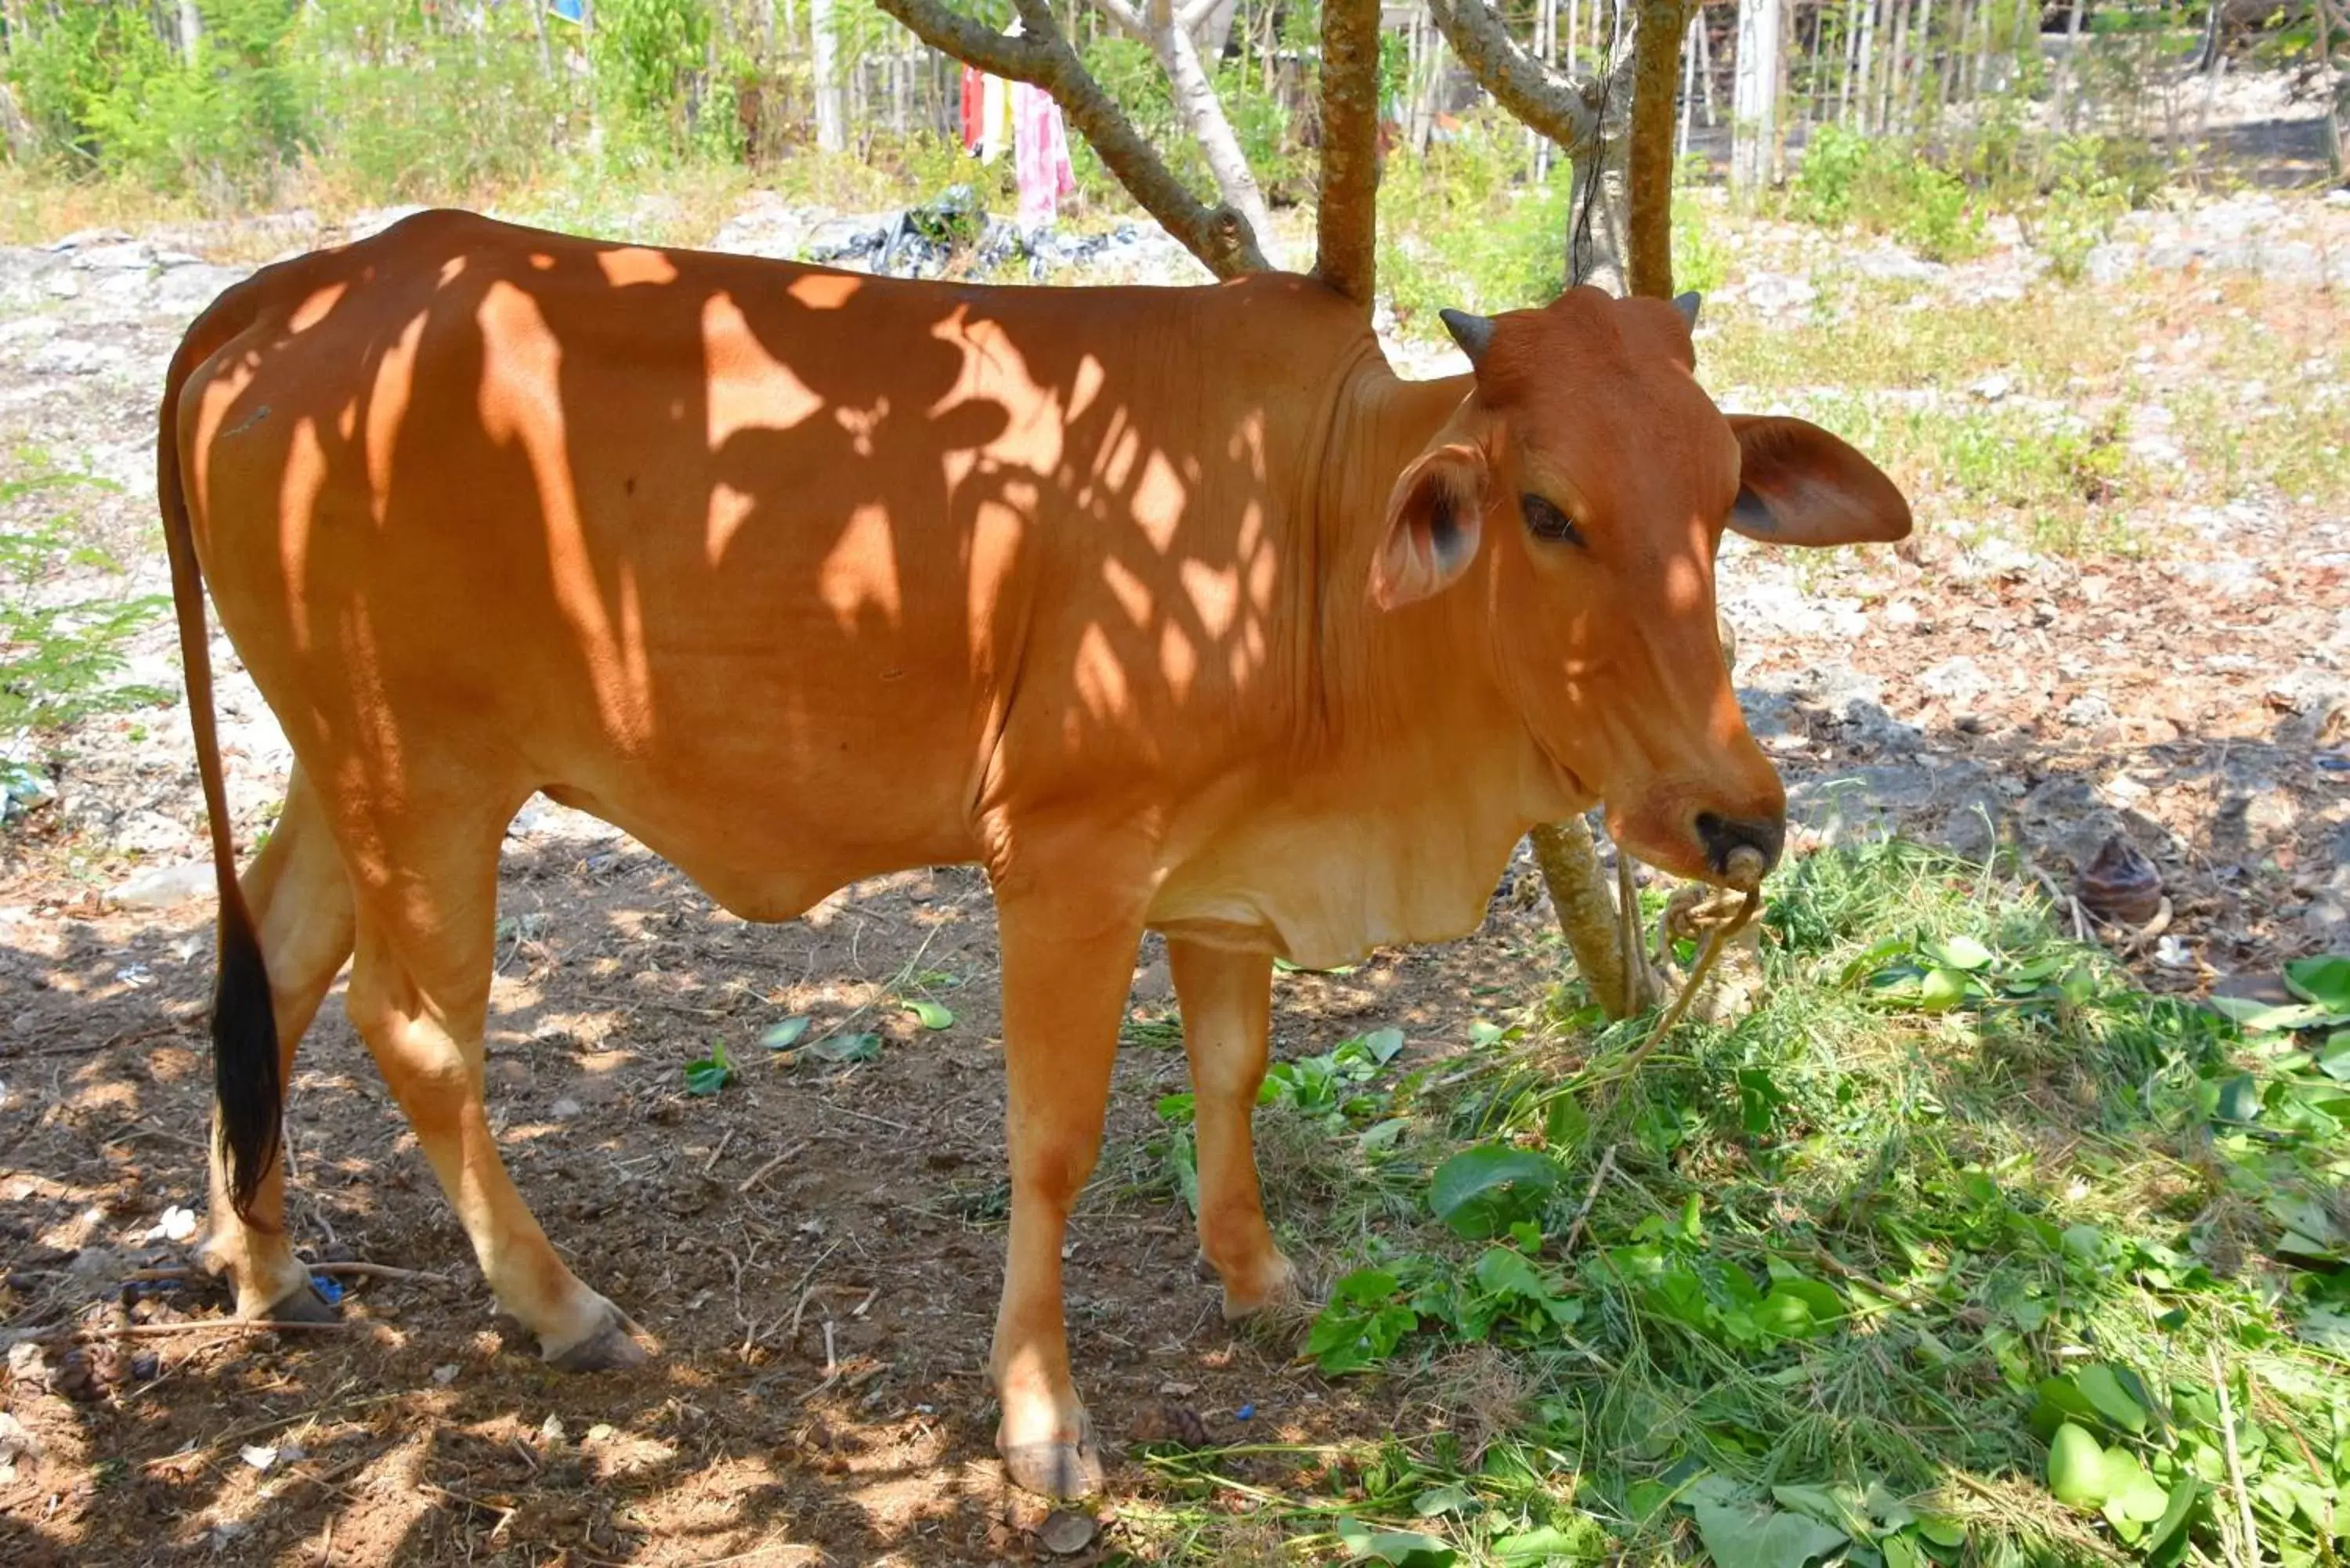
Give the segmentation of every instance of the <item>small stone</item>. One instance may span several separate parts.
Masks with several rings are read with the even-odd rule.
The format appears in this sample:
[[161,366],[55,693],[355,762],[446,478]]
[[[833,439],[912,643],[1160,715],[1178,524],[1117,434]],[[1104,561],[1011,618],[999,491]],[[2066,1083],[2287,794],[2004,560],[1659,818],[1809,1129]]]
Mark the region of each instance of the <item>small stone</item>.
[[459,1364],[444,1364],[432,1368],[432,1376],[436,1384],[446,1386],[453,1383],[462,1372]]
[[583,1106],[575,1099],[567,1096],[556,1098],[549,1107],[548,1114],[551,1118],[557,1121],[567,1121],[576,1119],[583,1114]]
[[120,909],[166,909],[194,899],[213,889],[216,878],[213,866],[202,861],[183,865],[146,868],[116,887],[108,895],[108,900]]

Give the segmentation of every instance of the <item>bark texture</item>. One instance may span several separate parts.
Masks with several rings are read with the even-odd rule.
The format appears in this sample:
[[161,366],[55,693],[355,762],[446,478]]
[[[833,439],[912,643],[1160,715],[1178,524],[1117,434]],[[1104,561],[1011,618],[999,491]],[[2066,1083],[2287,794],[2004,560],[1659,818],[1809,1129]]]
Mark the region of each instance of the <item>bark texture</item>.
[[1378,66],[1380,0],[1325,0],[1323,14],[1322,129],[1321,175],[1317,219],[1317,277],[1369,313],[1376,282],[1377,190],[1379,178],[1378,138]]
[[[1119,27],[1149,47],[1168,79],[1175,108],[1199,145],[1223,202],[1245,220],[1262,249],[1271,244],[1269,213],[1258,183],[1224,112],[1195,39],[1195,29],[1203,25],[1213,4],[1199,2],[1179,8],[1169,0],[1096,0],[1104,13]],[[1024,21],[1030,7],[1023,6]]]
[[1642,0],[1633,45],[1634,72],[1627,163],[1629,195],[1627,279],[1630,293],[1669,298],[1673,293],[1670,217],[1674,166],[1676,78],[1690,14],[1686,0]]
[[1016,0],[1026,33],[1012,37],[948,9],[940,0],[877,0],[878,6],[932,47],[989,73],[1037,85],[1050,93],[1122,186],[1172,235],[1222,279],[1270,269],[1251,221],[1229,203],[1210,208],[1188,192],[1080,62],[1062,34],[1047,0]]
[[1513,40],[1488,0],[1429,0],[1429,11],[1456,56],[1505,109],[1574,156],[1599,128],[1602,84],[1592,79],[1569,78],[1541,61]]

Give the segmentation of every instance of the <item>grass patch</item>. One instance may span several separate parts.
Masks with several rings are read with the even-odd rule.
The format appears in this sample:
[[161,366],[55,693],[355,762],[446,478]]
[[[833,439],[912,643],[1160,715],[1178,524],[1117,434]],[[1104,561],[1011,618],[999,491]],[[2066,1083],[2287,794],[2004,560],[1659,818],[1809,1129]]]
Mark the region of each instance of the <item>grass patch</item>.
[[[1325,1227],[1355,1236],[1307,1350],[1398,1413],[1392,1438],[1355,1448],[1153,1450],[1166,1499],[1133,1521],[1172,1560],[1218,1561],[1241,1501],[1300,1550],[1399,1563],[1678,1562],[1749,1565],[2220,1562],[2246,1506],[2272,1561],[2336,1562],[2350,1503],[2350,1038],[2262,1029],[2133,989],[2104,953],[2061,939],[2039,899],[1986,867],[1896,844],[1814,855],[1781,877],[1765,912],[1770,993],[1734,1026],[1689,1026],[1634,1075],[1625,1066],[1646,1025],[1603,1026],[1572,985],[1430,1079],[1381,1062],[1368,1042],[1350,1042],[1276,1085],[1268,1119],[1320,1137],[1342,1179]],[[2049,1444],[2097,1452],[2102,1490],[2085,1505],[2049,1489]]]

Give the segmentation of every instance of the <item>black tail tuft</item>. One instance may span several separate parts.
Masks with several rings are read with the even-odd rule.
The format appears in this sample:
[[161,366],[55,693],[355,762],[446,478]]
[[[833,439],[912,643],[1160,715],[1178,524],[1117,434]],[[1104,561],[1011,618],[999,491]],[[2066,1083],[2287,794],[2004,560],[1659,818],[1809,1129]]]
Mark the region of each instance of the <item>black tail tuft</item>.
[[224,909],[219,935],[218,971],[212,1024],[218,1127],[232,1200],[239,1217],[248,1217],[260,1187],[279,1151],[284,1090],[271,993],[260,944],[240,900]]

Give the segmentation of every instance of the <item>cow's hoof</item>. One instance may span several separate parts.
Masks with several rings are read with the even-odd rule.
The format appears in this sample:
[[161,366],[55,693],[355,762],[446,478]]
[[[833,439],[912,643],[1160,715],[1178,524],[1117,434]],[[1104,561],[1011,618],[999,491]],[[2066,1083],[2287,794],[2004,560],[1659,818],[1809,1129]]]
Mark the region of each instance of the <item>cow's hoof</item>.
[[284,1323],[328,1324],[338,1322],[340,1315],[338,1309],[329,1303],[309,1284],[306,1282],[291,1291],[271,1304],[260,1316],[263,1321]]
[[1305,1292],[1295,1268],[1286,1258],[1275,1252],[1271,1264],[1258,1271],[1256,1278],[1237,1282],[1226,1281],[1223,1294],[1223,1316],[1228,1323],[1234,1323],[1265,1314],[1275,1314],[1305,1303]]
[[627,1320],[615,1309],[608,1309],[608,1315],[601,1327],[583,1340],[559,1352],[548,1351],[546,1359],[560,1370],[580,1373],[621,1370],[644,1365],[650,1359],[648,1353],[631,1335]]
[[999,1446],[1008,1480],[1022,1490],[1057,1501],[1076,1501],[1097,1493],[1103,1484],[1104,1469],[1098,1449],[1088,1428],[1078,1442],[1037,1442]]

